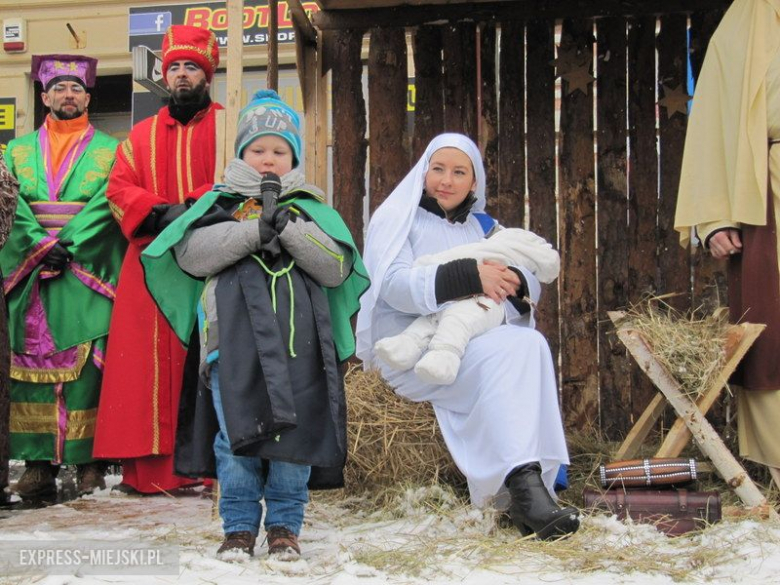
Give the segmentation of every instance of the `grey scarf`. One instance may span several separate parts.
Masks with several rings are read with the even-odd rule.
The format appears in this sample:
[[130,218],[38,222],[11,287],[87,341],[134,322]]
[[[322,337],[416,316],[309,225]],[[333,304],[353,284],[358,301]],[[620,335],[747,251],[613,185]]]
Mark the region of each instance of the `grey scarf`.
[[[235,193],[248,198],[260,198],[262,176],[258,171],[241,159],[233,158],[225,168],[224,176],[225,184],[217,185],[216,189],[224,192]],[[305,185],[304,175],[299,171],[294,169],[281,177],[282,187],[281,197]]]

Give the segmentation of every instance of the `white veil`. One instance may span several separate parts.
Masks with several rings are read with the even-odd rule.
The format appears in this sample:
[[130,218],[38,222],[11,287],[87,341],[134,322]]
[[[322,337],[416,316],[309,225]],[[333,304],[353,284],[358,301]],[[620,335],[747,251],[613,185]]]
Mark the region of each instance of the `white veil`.
[[469,137],[454,133],[445,133],[433,139],[420,159],[406,176],[374,213],[370,220],[363,255],[363,260],[371,280],[370,288],[361,296],[361,308],[357,318],[356,335],[356,356],[364,362],[365,369],[373,364],[373,322],[374,310],[386,272],[399,253],[410,231],[424,187],[424,179],[433,153],[442,148],[453,147],[463,151],[471,159],[476,179],[475,202],[471,209],[472,212],[483,212],[485,208],[485,174],[480,152],[476,144]]

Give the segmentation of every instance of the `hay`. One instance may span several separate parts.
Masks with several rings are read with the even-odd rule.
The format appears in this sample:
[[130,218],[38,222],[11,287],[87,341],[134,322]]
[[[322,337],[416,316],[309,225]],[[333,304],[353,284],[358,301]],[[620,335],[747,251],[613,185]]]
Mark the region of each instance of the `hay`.
[[682,392],[694,399],[714,382],[724,364],[727,333],[729,325],[726,310],[718,309],[709,315],[697,310],[682,313],[665,304],[660,297],[654,297],[632,306],[626,313],[626,319],[633,329],[637,330],[647,342],[653,354],[669,371],[680,384]]
[[418,485],[428,485],[440,483],[462,485],[464,480],[451,458],[440,434],[432,408],[429,403],[415,403],[398,397],[376,372],[365,372],[353,365],[345,376],[348,419],[348,445],[349,451],[345,473],[346,489],[353,493],[367,489],[410,483]]

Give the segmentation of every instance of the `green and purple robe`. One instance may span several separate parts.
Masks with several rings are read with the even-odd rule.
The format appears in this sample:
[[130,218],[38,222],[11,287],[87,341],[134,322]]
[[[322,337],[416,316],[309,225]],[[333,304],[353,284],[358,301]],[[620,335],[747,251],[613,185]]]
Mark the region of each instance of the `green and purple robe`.
[[[117,141],[90,126],[85,137],[74,146],[57,176],[52,171],[47,155],[48,139],[44,125],[39,131],[9,142],[6,158],[9,170],[20,182],[17,213],[9,239],[0,253],[0,266],[9,309],[9,329],[12,353],[11,378],[10,450],[12,458],[68,464],[86,463],[92,460],[92,448],[107,334],[119,271],[126,245],[105,196],[108,176],[114,161]],[[55,244],[63,241],[74,259],[62,270],[51,270],[41,262]]]

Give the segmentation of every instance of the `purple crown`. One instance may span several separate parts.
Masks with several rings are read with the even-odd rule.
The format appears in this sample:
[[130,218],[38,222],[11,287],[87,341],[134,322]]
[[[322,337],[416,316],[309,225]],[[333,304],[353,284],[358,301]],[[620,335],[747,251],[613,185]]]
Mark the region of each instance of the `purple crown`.
[[97,63],[97,59],[79,55],[53,54],[55,55],[33,55],[32,60],[32,78],[41,82],[45,90],[48,90],[52,83],[60,78],[68,79],[79,82],[86,87],[93,87],[95,83]]

